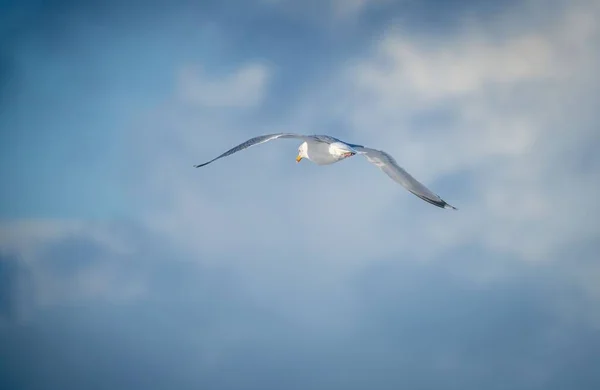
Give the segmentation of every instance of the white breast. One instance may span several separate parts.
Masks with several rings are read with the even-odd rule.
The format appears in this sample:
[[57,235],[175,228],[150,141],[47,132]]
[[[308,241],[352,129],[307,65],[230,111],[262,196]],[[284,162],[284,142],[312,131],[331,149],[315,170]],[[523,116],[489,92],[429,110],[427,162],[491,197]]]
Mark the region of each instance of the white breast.
[[308,142],[307,154],[310,160],[318,165],[326,165],[334,163],[340,160],[339,154],[333,154],[332,152],[331,145],[321,142]]
[[348,146],[342,143],[338,142],[335,142],[329,145],[329,152],[336,160],[337,161],[341,160],[347,157],[347,153],[349,152],[348,147]]

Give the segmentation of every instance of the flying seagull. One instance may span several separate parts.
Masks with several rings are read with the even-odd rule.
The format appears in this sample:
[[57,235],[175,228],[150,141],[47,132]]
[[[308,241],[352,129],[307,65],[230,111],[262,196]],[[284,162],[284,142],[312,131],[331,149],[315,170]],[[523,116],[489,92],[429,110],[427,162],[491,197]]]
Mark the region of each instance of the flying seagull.
[[423,185],[397,164],[393,157],[382,151],[344,142],[336,138],[325,135],[304,135],[289,133],[279,133],[258,136],[250,139],[236,146],[210,161],[193,166],[197,168],[205,166],[221,158],[226,157],[249,147],[277,139],[293,138],[304,141],[299,147],[296,161],[299,162],[304,158],[318,165],[329,165],[358,154],[365,156],[367,160],[378,167],[392,179],[400,184],[413,194],[425,201],[441,208],[457,210],[454,206],[450,205]]

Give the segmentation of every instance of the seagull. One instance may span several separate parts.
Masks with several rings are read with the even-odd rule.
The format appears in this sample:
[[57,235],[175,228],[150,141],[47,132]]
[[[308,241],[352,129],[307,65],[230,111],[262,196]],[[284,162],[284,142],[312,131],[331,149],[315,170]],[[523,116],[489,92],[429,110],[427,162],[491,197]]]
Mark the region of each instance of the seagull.
[[458,210],[457,208],[449,204],[418,181],[396,163],[393,157],[383,151],[345,142],[329,135],[305,135],[290,133],[278,133],[256,136],[234,147],[208,162],[193,166],[196,168],[203,167],[217,160],[253,146],[261,144],[278,139],[298,139],[304,142],[299,146],[296,160],[298,164],[302,159],[306,159],[318,165],[327,165],[335,163],[356,155],[363,155],[371,163],[379,168],[392,179],[421,199],[431,204],[441,208]]

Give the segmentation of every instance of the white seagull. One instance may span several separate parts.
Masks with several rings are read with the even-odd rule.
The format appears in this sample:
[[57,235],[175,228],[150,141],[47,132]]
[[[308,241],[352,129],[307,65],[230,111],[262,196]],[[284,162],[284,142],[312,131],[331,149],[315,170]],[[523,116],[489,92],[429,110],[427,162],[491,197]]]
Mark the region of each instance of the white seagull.
[[336,138],[325,135],[304,135],[289,133],[279,133],[258,136],[250,139],[207,162],[193,166],[197,168],[205,166],[221,158],[226,157],[244,149],[273,140],[283,138],[299,139],[305,141],[299,146],[296,161],[299,162],[304,158],[318,165],[326,165],[335,163],[358,154],[365,156],[367,160],[377,166],[392,179],[400,184],[413,194],[425,201],[441,208],[452,209],[456,210],[457,208],[447,203],[423,185],[397,164],[393,157],[382,151],[344,142]]

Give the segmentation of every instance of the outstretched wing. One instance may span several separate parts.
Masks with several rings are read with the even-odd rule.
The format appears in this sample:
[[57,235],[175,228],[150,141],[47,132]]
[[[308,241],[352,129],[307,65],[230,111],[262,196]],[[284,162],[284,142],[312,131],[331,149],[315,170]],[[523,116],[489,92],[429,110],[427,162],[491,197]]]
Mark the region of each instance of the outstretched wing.
[[290,133],[278,133],[276,134],[271,134],[258,136],[250,139],[236,146],[217,157],[207,162],[198,165],[194,165],[195,169],[196,168],[202,167],[211,163],[221,158],[226,157],[240,151],[255,145],[261,144],[269,141],[281,138],[290,138],[303,139],[305,140],[312,137],[308,136]]
[[382,151],[364,147],[357,145],[351,145],[358,153],[364,155],[368,161],[372,163],[378,167],[391,178],[400,184],[413,194],[425,201],[441,208],[456,209],[456,207],[452,206],[431,191],[402,168],[397,163],[392,156]]

